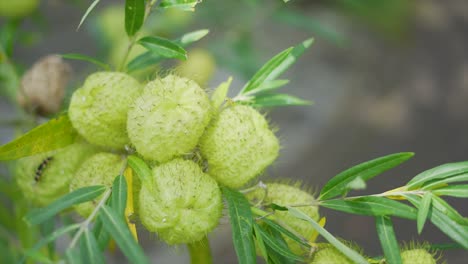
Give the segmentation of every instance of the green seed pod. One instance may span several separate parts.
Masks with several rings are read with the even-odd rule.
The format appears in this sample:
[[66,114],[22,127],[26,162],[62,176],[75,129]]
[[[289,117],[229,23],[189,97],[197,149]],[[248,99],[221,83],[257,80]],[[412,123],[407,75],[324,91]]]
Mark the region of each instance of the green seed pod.
[[222,208],[222,202],[221,193],[216,182],[201,170],[197,164],[188,160],[176,159],[154,168],[152,178],[147,182],[142,182],[142,188],[140,192],[140,199],[139,216],[142,223],[149,231],[157,232],[160,238],[170,245],[184,243],[192,243],[198,241],[211,231],[216,227],[221,216]]
[[[272,203],[282,206],[291,205],[299,205],[312,204],[310,206],[297,207],[303,212],[313,219],[317,221],[319,220],[318,206],[316,206],[316,200],[312,195],[305,191],[301,190],[299,184],[290,185],[278,183],[266,183],[266,189],[255,189],[255,191],[247,193],[246,196],[253,204],[257,204],[268,205]],[[288,211],[275,211],[274,216],[273,216],[275,220],[288,226],[298,234],[306,239],[310,240],[315,232],[312,226],[308,223],[291,215]],[[300,244],[286,236],[284,238],[292,252],[301,255],[307,253],[303,247]]]
[[[94,155],[89,158],[80,166],[70,184],[70,192],[83,187],[98,185],[111,186],[115,178],[122,172],[125,165],[125,160],[121,156],[110,153],[101,152]],[[80,204],[74,207],[78,213],[84,217],[87,217],[93,210],[95,206],[101,198],[100,196],[92,201]]]
[[69,115],[73,125],[82,136],[88,141],[96,145],[118,149],[122,149],[130,142],[126,131],[127,113],[130,105],[141,92],[141,86],[137,81],[127,74],[115,72],[99,72],[88,76],[83,86],[75,91],[71,99],[69,110]]
[[69,184],[74,174],[83,161],[97,151],[96,148],[86,143],[76,143],[62,149],[19,159],[16,164],[16,181],[26,198],[36,204],[42,206],[48,205],[55,200],[69,192]]
[[243,105],[234,105],[223,110],[206,130],[200,141],[200,150],[202,155],[207,159],[209,168],[208,174],[213,177],[221,184],[233,188],[237,188],[241,187],[258,175],[277,158],[279,150],[279,141],[269,127],[267,122],[263,116],[251,107]]
[[322,243],[318,245],[318,249],[317,250],[313,255],[312,262],[311,260],[310,264],[354,264],[354,262],[352,261],[343,254],[332,245],[330,244],[328,244]]
[[4,0],[0,1],[0,18],[1,16],[13,18],[24,17],[28,15],[34,11],[38,6],[39,4],[39,0]]
[[147,84],[142,93],[135,101],[128,113],[128,134],[138,153],[146,159],[161,162],[165,162],[175,157],[188,153],[195,148],[199,139],[208,123],[211,116],[211,106],[207,94],[194,81],[173,75],[169,75],[162,79],[155,80]]
[[401,252],[402,263],[405,264],[435,264],[437,263],[436,259],[433,254],[432,254],[426,250],[421,248],[417,248],[419,249],[411,249],[405,250]]

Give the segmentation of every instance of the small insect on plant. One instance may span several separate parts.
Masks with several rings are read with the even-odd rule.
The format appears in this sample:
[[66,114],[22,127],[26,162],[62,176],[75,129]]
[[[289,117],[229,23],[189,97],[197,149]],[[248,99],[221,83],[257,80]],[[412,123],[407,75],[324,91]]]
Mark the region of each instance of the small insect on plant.
[[34,180],[36,184],[37,183],[39,182],[42,175],[44,171],[53,158],[52,157],[48,157],[44,159],[37,168],[35,172]]

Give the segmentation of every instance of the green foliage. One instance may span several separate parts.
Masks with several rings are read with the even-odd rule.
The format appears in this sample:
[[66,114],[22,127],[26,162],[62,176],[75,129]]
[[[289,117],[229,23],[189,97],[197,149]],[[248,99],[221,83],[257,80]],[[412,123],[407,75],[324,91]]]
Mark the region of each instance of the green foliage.
[[61,148],[74,143],[77,136],[77,133],[72,126],[67,114],[63,114],[55,118],[50,120],[46,123],[38,126],[22,136],[0,147],[0,160],[12,160]]
[[[345,256],[356,263],[402,263],[400,252],[392,218],[397,217],[416,221],[417,233],[421,233],[428,220],[449,237],[454,243],[427,246],[443,250],[454,248],[468,249],[468,220],[442,198],[444,196],[468,198],[468,161],[445,164],[423,172],[417,175],[405,185],[382,193],[348,197],[349,190],[365,190],[369,180],[403,163],[412,157],[414,153],[396,153],[359,164],[332,177],[319,192],[319,198],[312,204],[251,204],[245,194],[252,190],[236,190],[221,186],[223,196],[226,201],[232,232],[232,237],[239,264],[256,263],[258,253],[269,263],[286,263],[309,262],[310,256],[306,254],[298,255],[288,246],[289,239],[298,243],[312,255],[319,247],[314,238],[319,235]],[[0,193],[12,203],[0,206],[0,250],[3,254],[1,259],[10,263],[31,261],[45,263],[52,263],[64,259],[69,263],[105,263],[104,253],[112,239],[131,263],[149,263],[132,230],[133,220],[126,211],[133,210],[131,202],[139,198],[135,185],[127,176],[119,175],[114,180],[111,188],[103,186],[89,186],[68,193],[46,207],[31,209],[12,182],[0,178]],[[162,11],[169,9],[193,11],[200,1],[194,0],[125,0],[124,28],[128,38],[128,48],[118,70],[132,73],[153,68],[167,59],[186,60],[187,54],[186,47],[204,38],[210,31],[203,29],[187,33],[178,38],[145,31],[144,25],[148,16],[155,10]],[[211,106],[218,111],[232,104],[244,104],[260,108],[311,104],[313,102],[283,93],[277,92],[290,82],[279,77],[313,44],[314,39],[310,38],[279,53],[263,65],[242,88],[238,95],[231,99],[227,97],[232,81],[232,76],[216,88],[211,97]],[[346,213],[369,216],[375,218],[377,235],[385,258],[369,259],[333,234],[324,227],[325,217],[318,222],[297,208],[301,206],[318,206]],[[0,160],[12,160],[65,147],[75,142],[78,133],[73,128],[67,114],[61,114],[12,141],[0,147]],[[11,59],[18,22],[10,21],[0,30],[0,76],[1,92],[14,99],[19,82],[19,75]],[[340,45],[344,44],[344,38],[334,31],[325,28],[314,20],[291,10],[274,8],[276,19],[299,28],[305,28]],[[129,149],[122,150],[118,153],[125,156],[127,164],[135,174],[133,181],[151,186],[152,167],[160,164],[147,162]],[[256,67],[256,53],[251,42],[252,36],[249,32],[236,35],[235,52],[239,56],[241,72],[249,72]],[[405,8],[401,1],[386,5],[381,1],[350,1],[340,0],[341,5],[356,13],[369,14],[369,10],[387,6],[392,13]],[[193,263],[208,263],[212,262],[208,240],[205,236],[201,241],[188,244]],[[99,198],[91,214],[82,223],[66,220],[73,206]],[[307,237],[276,217],[278,212],[285,213],[313,227],[316,232],[313,237]],[[97,58],[75,53],[61,55],[68,59],[87,61],[109,72],[110,66]],[[387,30],[396,30],[401,21],[389,21],[387,15],[380,17],[379,11],[367,18],[378,22]],[[62,236],[70,236],[71,242],[62,252],[53,243]],[[101,1],[96,0],[90,4],[79,23],[78,29]],[[194,160],[203,165],[204,160],[197,149],[183,158]],[[147,50],[134,58],[129,53],[137,45],[142,46]],[[253,12],[263,7],[262,1],[247,1]],[[10,245],[11,237],[18,241],[18,245]],[[249,25],[247,20],[238,27]],[[61,222],[61,227],[56,226],[57,219]],[[260,184],[254,188],[267,188]]]

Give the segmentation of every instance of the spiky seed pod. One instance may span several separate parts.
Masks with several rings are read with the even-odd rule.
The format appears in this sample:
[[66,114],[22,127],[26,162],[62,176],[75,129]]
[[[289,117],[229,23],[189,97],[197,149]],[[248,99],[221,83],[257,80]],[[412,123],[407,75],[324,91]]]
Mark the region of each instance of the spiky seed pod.
[[209,168],[208,173],[213,177],[221,184],[233,188],[238,188],[244,185],[258,175],[277,158],[279,150],[279,143],[264,117],[250,106],[240,105],[235,105],[224,109],[208,127],[205,132],[200,141],[200,150],[202,155],[207,159]]
[[417,248],[415,249],[411,249],[405,250],[401,252],[402,263],[405,264],[436,264],[437,262],[435,256],[426,250],[421,248]]
[[133,78],[127,74],[116,72],[99,72],[88,76],[83,86],[75,91],[71,99],[69,110],[69,115],[73,125],[84,138],[95,145],[119,149],[124,149],[125,145],[129,144],[129,140],[126,129],[127,123],[127,114],[130,105],[141,92],[141,85]]
[[62,104],[65,93],[65,89],[70,77],[71,71],[71,66],[67,63],[58,55],[49,55],[39,59],[23,76],[21,80],[21,85],[17,95],[17,101],[23,108],[30,112],[34,112],[43,115],[53,114],[59,111]]
[[354,262],[352,261],[343,254],[332,245],[330,244],[320,243],[316,251],[313,255],[310,264],[354,264]]
[[[246,194],[246,197],[254,204],[268,205],[272,203],[283,206],[290,205],[305,205],[310,204],[310,206],[297,207],[297,208],[318,222],[319,217],[318,206],[316,206],[316,199],[309,193],[301,189],[299,183],[289,185],[281,183],[266,183],[266,189],[260,188]],[[298,234],[306,239],[310,240],[315,231],[312,226],[306,222],[293,216],[288,211],[275,211],[274,215],[275,219],[291,228]],[[300,244],[286,236],[284,238],[291,250],[295,253],[299,255],[306,253],[304,249]]]
[[170,245],[184,243],[192,243],[198,241],[211,231],[216,227],[221,216],[222,208],[222,200],[220,190],[216,182],[208,175],[202,172],[199,166],[192,161],[180,159],[175,159],[171,161],[154,168],[151,180],[147,183],[143,182],[140,197],[139,217],[143,225],[150,231],[158,233],[159,237]]
[[[98,185],[111,186],[115,178],[122,172],[125,165],[125,160],[121,156],[110,153],[100,152],[85,160],[76,172],[75,175],[70,184],[70,192],[83,187]],[[101,197],[99,197],[91,201],[74,206],[78,213],[84,217],[86,217],[90,214]]]
[[128,133],[131,141],[135,147],[138,153],[147,159],[160,162],[165,162],[173,158],[187,153],[194,149],[200,137],[211,118],[211,106],[207,94],[194,81],[173,75],[169,75],[164,78],[155,80],[147,84],[144,89],[142,94],[137,98],[128,113]]
[[86,143],[76,143],[65,148],[20,159],[16,162],[15,173],[16,182],[27,199],[40,206],[44,206],[49,204],[53,201],[69,192],[69,184],[77,169],[84,160],[96,152],[96,148]]
[[180,63],[177,69],[180,74],[185,77],[190,78],[197,82],[201,86],[206,86],[208,82],[212,77],[215,71],[216,65],[215,61],[212,55],[208,51],[201,49],[194,49],[188,52],[188,59]]
[[38,6],[39,4],[39,0],[3,0],[1,1],[0,2],[0,17],[2,16],[11,18],[24,17],[28,15],[34,11]]

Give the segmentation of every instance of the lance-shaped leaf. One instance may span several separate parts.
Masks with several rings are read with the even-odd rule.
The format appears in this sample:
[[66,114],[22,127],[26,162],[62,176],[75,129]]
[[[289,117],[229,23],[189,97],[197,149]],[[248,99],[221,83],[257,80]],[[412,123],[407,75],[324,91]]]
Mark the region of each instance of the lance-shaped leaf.
[[415,154],[407,152],[405,153],[397,153],[382,157],[360,164],[342,172],[331,179],[326,184],[321,191],[319,198],[320,200],[324,200],[332,198],[343,194],[348,191],[348,184],[354,180],[359,177],[363,180],[366,181],[404,162],[410,158]]
[[251,105],[255,107],[267,107],[286,106],[309,105],[313,104],[313,102],[305,100],[286,94],[263,94],[265,95],[261,95],[255,96],[250,104]]
[[247,94],[254,94],[256,89],[262,86],[264,82],[269,81],[275,80],[277,78],[289,68],[307,48],[309,48],[313,42],[313,38],[306,40],[300,44],[294,47],[291,47],[281,52],[275,56],[260,68],[260,69],[243,88],[240,93],[240,95]]
[[[278,236],[276,236],[265,231],[261,228],[258,228],[258,231],[262,237],[262,239],[264,242],[269,248],[282,256],[286,257],[286,258],[298,261],[303,261],[305,260],[301,257],[297,256],[291,252],[287,245],[284,241],[280,234],[280,233],[275,230],[272,230],[272,232],[276,232]],[[279,240],[277,239],[280,238]]]
[[260,226],[255,222],[253,222],[253,226],[255,237],[257,244],[258,249],[260,250],[261,254],[266,261],[268,261],[268,254],[265,243],[264,244],[263,239],[260,230]]
[[232,82],[232,77],[229,77],[228,80],[220,84],[214,91],[211,97],[212,104],[215,109],[217,109],[221,106],[224,101],[226,97],[230,86]]
[[[436,206],[435,200],[433,200],[433,205],[432,210],[429,211],[428,217],[432,223],[453,240],[463,246],[463,248],[468,249],[468,226],[460,224],[447,215],[446,212],[439,210]],[[417,207],[420,207],[421,202],[421,198],[415,195],[405,195],[408,201]],[[436,199],[436,196],[432,197]]]
[[95,1],[90,4],[92,5],[90,5],[81,19],[79,25],[77,26],[77,30],[79,29],[87,17],[100,1],[101,0],[95,0]]
[[81,237],[80,242],[80,247],[81,259],[82,259],[84,263],[94,263],[98,264],[101,263],[105,263],[103,254],[102,253],[99,249],[96,239],[93,234],[93,233],[88,230],[90,229],[86,229]]
[[105,70],[108,71],[110,70],[110,66],[107,64],[98,60],[97,59],[86,55],[75,53],[70,53],[66,54],[62,54],[61,57],[68,59],[84,61],[89,62],[96,65],[96,66],[100,67]]
[[383,197],[367,196],[358,198],[346,200],[329,200],[320,202],[320,206],[339,211],[355,214],[373,216],[395,216],[407,219],[411,219],[413,220],[417,218],[417,210],[411,206]]
[[284,227],[280,224],[265,217],[261,219],[261,220],[272,229],[277,231],[286,236],[290,238],[308,249],[310,249],[310,245],[305,238],[302,238],[298,236],[301,234],[295,234],[291,231]]
[[165,8],[177,8],[186,11],[194,11],[196,5],[202,1],[196,0],[162,0],[160,4],[160,7]]
[[377,232],[382,248],[384,252],[386,263],[398,264],[402,263],[399,246],[397,241],[392,222],[390,218],[386,216],[379,216],[375,218],[376,224],[376,228]]
[[127,35],[131,37],[132,36],[142,27],[144,21],[145,11],[145,0],[126,0],[125,3],[125,29],[127,33]]
[[468,162],[460,162],[456,163],[452,163],[441,165],[421,173],[416,176],[406,184],[407,188],[410,190],[416,189],[424,185],[425,183],[448,178],[468,173]]
[[426,192],[423,197],[419,207],[418,209],[417,222],[417,226],[418,234],[420,234],[421,233],[425,223],[431,206],[432,196],[431,192]]
[[432,192],[436,195],[439,196],[445,196],[443,195],[449,196],[463,198],[468,198],[468,184],[464,184],[462,185],[458,185],[448,186],[433,190]]
[[[27,250],[25,254],[26,256],[31,255],[38,251],[44,246],[54,241],[59,237],[65,234],[69,233],[78,229],[82,225],[78,224],[72,224],[74,225],[65,226],[58,229],[53,232],[47,236],[43,238],[38,242],[35,244],[33,248]],[[19,262],[19,263],[23,263],[26,259],[24,256]]]
[[316,221],[301,211],[295,208],[287,206],[290,214],[298,218],[309,222],[312,226],[318,233],[338,250],[346,256],[351,260],[356,263],[364,264],[368,264],[367,260],[362,256],[358,253],[344,244],[316,222]]
[[63,114],[56,118],[52,119],[45,123],[33,129],[22,136],[0,147],[0,160],[11,160],[33,155],[58,149],[74,143],[77,135],[77,131],[73,128],[67,114]]
[[63,196],[46,207],[38,209],[32,211],[25,216],[25,221],[31,225],[35,225],[40,224],[49,219],[55,215],[63,210],[68,208],[74,205],[89,201],[99,196],[106,190],[106,186],[88,186],[76,190],[64,196]]
[[135,240],[130,231],[124,219],[115,212],[109,207],[107,205],[103,205],[101,209],[98,217],[102,220],[104,229],[106,229],[113,238],[123,253],[128,259],[132,263],[140,263],[144,264],[149,262],[144,253],[142,249]]
[[[131,72],[151,66],[160,62],[165,58],[157,54],[152,53],[151,50],[143,53],[136,57],[128,63],[127,68],[128,71]],[[183,47],[184,47],[190,44],[199,40],[208,34],[210,30],[204,29],[183,34],[183,36],[173,41]]]
[[253,231],[253,218],[249,203],[243,195],[237,191],[224,187],[221,190],[227,202],[231,225],[232,229],[233,241],[238,259],[238,262],[247,264],[252,263],[256,263],[256,258],[255,247],[252,233]]
[[421,189],[426,190],[431,190],[446,186],[451,183],[463,182],[467,182],[468,180],[468,173],[463,173],[457,175],[446,178],[433,180],[433,181],[426,182],[421,188]]
[[186,60],[187,56],[186,52],[183,47],[176,43],[170,40],[163,38],[150,36],[146,36],[138,40],[139,45],[140,44],[150,51],[152,54],[161,56],[167,58],[175,58],[183,60]]
[[115,178],[112,187],[111,204],[111,208],[119,215],[123,217],[124,217],[127,200],[127,183],[125,177],[121,175],[120,175]]
[[128,164],[136,173],[141,181],[149,184],[149,182],[151,179],[152,172],[148,165],[140,158],[136,156],[132,155],[130,155],[127,160]]

